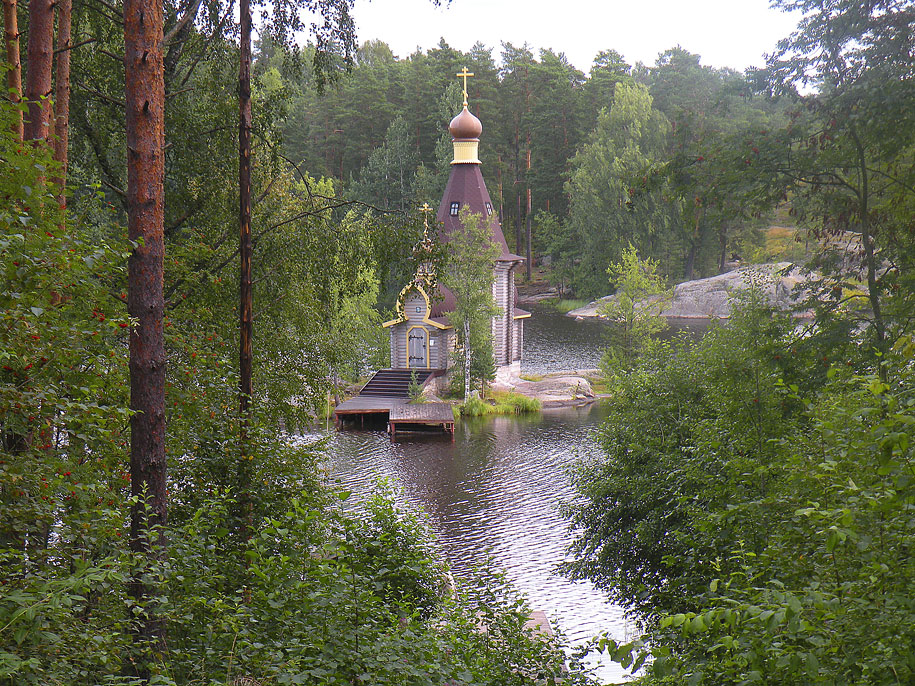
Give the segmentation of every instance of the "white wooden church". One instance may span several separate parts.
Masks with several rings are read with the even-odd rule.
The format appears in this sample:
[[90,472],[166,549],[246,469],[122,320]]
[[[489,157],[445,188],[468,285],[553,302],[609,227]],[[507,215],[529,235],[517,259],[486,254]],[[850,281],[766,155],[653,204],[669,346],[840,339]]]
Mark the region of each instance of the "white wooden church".
[[[524,318],[530,317],[530,313],[516,307],[515,272],[524,259],[509,250],[497,215],[482,176],[478,152],[482,123],[467,108],[466,76],[473,75],[465,72],[465,84],[463,109],[449,124],[454,150],[450,176],[436,216],[437,239],[447,244],[449,234],[459,227],[459,214],[465,206],[473,213],[481,215],[488,224],[493,242],[501,247],[501,254],[493,265],[494,278],[493,296],[500,313],[492,319],[493,349],[497,379],[519,374],[522,352]],[[456,334],[448,316],[455,308],[454,295],[443,285],[430,286],[434,281],[422,266],[413,282],[405,287],[398,298],[396,318],[383,324],[390,332],[391,367],[397,369],[412,369],[444,372],[451,364],[451,354],[456,344]]]

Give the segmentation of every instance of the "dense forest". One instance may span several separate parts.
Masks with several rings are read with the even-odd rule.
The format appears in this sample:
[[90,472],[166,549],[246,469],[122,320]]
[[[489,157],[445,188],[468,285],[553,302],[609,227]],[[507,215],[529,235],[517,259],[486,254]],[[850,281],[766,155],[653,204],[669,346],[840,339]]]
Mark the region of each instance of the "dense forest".
[[310,80],[283,78],[281,51],[264,48],[261,62],[265,81],[289,93],[283,127],[283,147],[287,156],[311,171],[337,180],[348,196],[384,210],[406,210],[424,202],[440,202],[451,154],[446,124],[460,106],[460,92],[453,75],[465,65],[475,74],[469,85],[470,107],[484,124],[481,152],[484,176],[497,205],[505,233],[517,253],[530,256],[529,265],[546,257],[556,283],[580,296],[604,295],[609,290],[603,270],[631,242],[645,254],[657,255],[669,277],[678,281],[718,272],[733,252],[750,252],[759,246],[759,222],[776,204],[738,182],[721,177],[733,154],[750,153],[742,138],[785,122],[787,104],[757,96],[742,74],[703,66],[700,56],[674,46],[660,55],[655,65],[631,65],[615,50],[600,52],[587,76],[569,63],[561,53],[503,44],[499,53],[479,43],[466,54],[441,42],[438,47],[399,60],[383,42],[370,42],[359,48],[351,75],[338,88],[321,96]]
[[[340,494],[322,478],[321,445],[301,447],[290,435],[325,409],[341,382],[386,364],[387,344],[379,325],[414,268],[412,250],[423,230],[418,204],[438,204],[448,173],[447,123],[461,106],[456,71],[472,70],[469,104],[483,123],[482,168],[511,245],[566,293],[589,298],[622,287],[623,264],[649,264],[669,283],[719,273],[734,254],[769,261],[761,230],[777,215],[805,232],[813,279],[802,306],[814,316],[799,323],[748,292],[731,321],[697,343],[645,341],[609,379],[612,412],[599,437],[606,457],[578,466],[575,478],[582,497],[568,513],[578,535],[567,574],[593,580],[636,619],[645,636],[625,645],[604,636],[594,645],[627,666],[642,665],[644,683],[905,684],[915,678],[913,379],[915,155],[915,6],[902,0],[864,2],[773,1],[803,14],[797,30],[774,47],[765,67],[742,73],[703,66],[701,57],[672,46],[653,65],[631,64],[608,48],[584,75],[557,52],[505,45],[462,53],[444,45],[399,59],[380,41],[357,46],[348,0],[260,4],[254,43],[250,3],[138,0],[4,0],[6,98],[0,99],[0,509],[0,684],[487,684],[588,683],[586,670],[554,643],[527,632],[525,603],[492,569],[452,590],[428,528],[384,486],[361,518],[346,514]],[[310,45],[297,49],[301,8],[318,13]]]

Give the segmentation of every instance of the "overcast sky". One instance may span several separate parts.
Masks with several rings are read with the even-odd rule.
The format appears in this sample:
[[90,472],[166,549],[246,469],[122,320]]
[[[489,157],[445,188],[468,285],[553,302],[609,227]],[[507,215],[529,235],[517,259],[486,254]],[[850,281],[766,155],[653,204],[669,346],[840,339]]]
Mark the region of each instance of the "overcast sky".
[[541,47],[563,52],[572,64],[587,73],[596,54],[604,49],[616,49],[631,64],[640,61],[653,65],[659,53],[678,44],[691,52],[701,54],[703,64],[740,70],[764,63],[764,54],[773,50],[777,41],[794,30],[797,17],[769,8],[767,0],[453,0],[450,6],[437,8],[428,0],[356,0],[354,13],[360,42],[370,39],[380,39],[387,43],[398,57],[405,57],[416,50],[434,47],[442,36],[451,47],[466,51],[478,40],[492,49],[497,61],[502,41],[519,46],[527,42],[536,53]]

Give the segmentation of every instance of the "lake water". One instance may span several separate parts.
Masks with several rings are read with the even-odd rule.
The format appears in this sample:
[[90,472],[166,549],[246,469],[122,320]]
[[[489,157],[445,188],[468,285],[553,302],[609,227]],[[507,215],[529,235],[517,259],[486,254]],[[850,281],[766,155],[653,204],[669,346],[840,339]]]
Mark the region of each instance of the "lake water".
[[[634,630],[620,608],[607,603],[602,593],[588,582],[572,582],[556,573],[556,567],[564,558],[572,536],[559,508],[575,496],[567,471],[576,458],[598,452],[594,434],[606,412],[597,404],[584,408],[551,410],[527,417],[503,417],[459,422],[453,442],[450,437],[425,437],[393,441],[383,432],[344,431],[331,434],[329,445],[329,471],[357,500],[371,491],[381,477],[398,486],[407,505],[424,511],[458,583],[470,567],[490,556],[527,597],[533,610],[542,610],[573,644],[582,644],[603,630],[619,640],[632,638]],[[607,324],[599,321],[577,321],[553,312],[537,311],[526,322],[523,370],[532,373],[597,367]],[[597,674],[606,683],[622,682],[625,672],[607,660],[599,664]]]
[[[563,370],[593,369],[598,367],[602,349],[607,343],[607,330],[610,325],[605,321],[592,318],[584,318],[579,321],[549,309],[530,305],[525,307],[532,310],[532,317],[525,320],[523,359],[523,372],[540,374]],[[708,320],[670,319],[666,330],[659,335],[665,339],[683,335],[697,340],[707,331],[710,324]]]

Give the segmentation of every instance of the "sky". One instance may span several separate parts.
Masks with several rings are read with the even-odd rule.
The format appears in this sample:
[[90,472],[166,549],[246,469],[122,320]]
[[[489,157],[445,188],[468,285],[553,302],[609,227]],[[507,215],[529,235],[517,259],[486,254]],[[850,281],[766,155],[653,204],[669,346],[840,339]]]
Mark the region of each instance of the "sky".
[[778,40],[790,34],[797,22],[797,16],[770,9],[766,0],[452,0],[450,6],[436,8],[430,0],[356,0],[354,14],[360,43],[370,39],[379,39],[387,43],[398,57],[405,57],[419,48],[424,50],[436,46],[442,37],[453,48],[467,52],[476,41],[494,49],[493,54],[498,61],[501,42],[509,42],[519,47],[527,42],[536,55],[542,47],[562,52],[574,66],[587,73],[597,52],[615,48],[631,65],[639,61],[653,65],[659,53],[677,45],[701,56],[703,64],[740,70],[764,64],[764,53],[772,52]]

